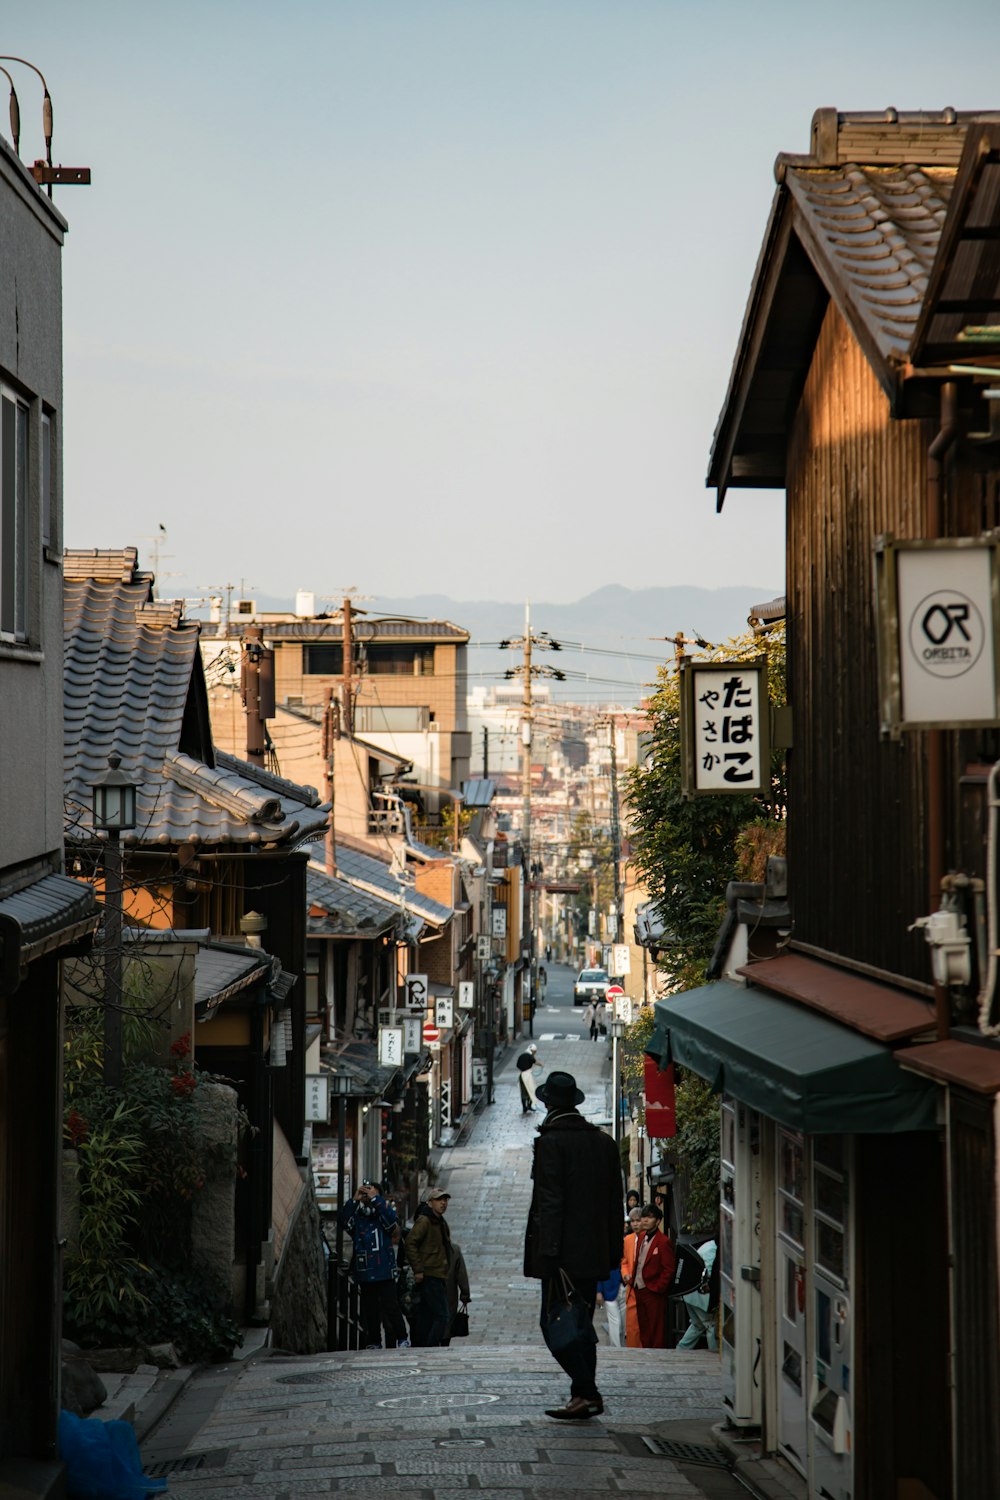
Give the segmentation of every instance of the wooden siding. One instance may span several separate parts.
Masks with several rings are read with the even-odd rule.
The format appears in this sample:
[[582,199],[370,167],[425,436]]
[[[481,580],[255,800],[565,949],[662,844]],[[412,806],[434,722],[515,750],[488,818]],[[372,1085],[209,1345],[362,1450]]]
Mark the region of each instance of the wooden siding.
[[889,972],[927,982],[930,972],[922,936],[906,929],[927,908],[926,839],[923,811],[924,735],[911,734],[896,743],[880,741],[872,557],[875,536],[888,531],[901,538],[922,535],[925,494],[926,450],[934,434],[929,423],[891,421],[885,397],[865,357],[832,303],[825,317],[793,427],[787,474],[787,568],[789,624],[789,699],[794,713],[795,749],[790,753],[789,850],[791,891],[797,939]]

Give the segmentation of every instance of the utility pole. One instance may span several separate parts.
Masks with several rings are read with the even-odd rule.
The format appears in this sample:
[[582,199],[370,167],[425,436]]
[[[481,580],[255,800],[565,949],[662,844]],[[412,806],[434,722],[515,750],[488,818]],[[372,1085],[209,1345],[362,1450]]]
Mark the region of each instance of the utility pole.
[[340,735],[340,719],[339,706],[335,700],[332,688],[328,688],[323,721],[323,755],[326,774],[327,797],[330,803],[329,823],[325,838],[325,862],[326,874],[336,876],[336,847],[334,813],[335,803],[335,741]]
[[522,744],[522,825],[521,833],[525,887],[522,909],[522,924],[528,931],[529,997],[526,1009],[530,1033],[533,1034],[533,1012],[536,989],[537,966],[533,920],[532,888],[535,878],[531,855],[531,767],[533,708],[532,701],[532,681],[535,676],[549,677],[562,681],[566,675],[557,668],[532,665],[532,648],[537,647],[559,650],[562,644],[550,639],[546,631],[534,636],[530,622],[530,603],[525,604],[525,630],[522,638],[501,641],[501,649],[521,647],[523,652],[523,665],[505,671],[506,679],[521,675],[523,679],[521,740]]
[[353,650],[352,605],[350,596],[344,598],[342,606],[343,643],[342,647],[343,721],[348,736],[353,738],[354,730],[353,691]]
[[244,630],[241,669],[241,694],[246,716],[246,758],[250,763],[261,767],[265,767],[266,734],[265,719],[275,717],[274,653],[263,645],[263,632],[259,625],[247,625]]
[[489,731],[488,727],[484,725],[482,733],[483,735],[483,777],[485,780],[488,776],[489,750]]
[[624,901],[623,883],[621,877],[621,835],[617,775],[615,723],[609,718],[611,793],[611,820],[613,871],[613,881],[615,905],[614,942],[620,945],[623,941],[624,921],[623,905]]

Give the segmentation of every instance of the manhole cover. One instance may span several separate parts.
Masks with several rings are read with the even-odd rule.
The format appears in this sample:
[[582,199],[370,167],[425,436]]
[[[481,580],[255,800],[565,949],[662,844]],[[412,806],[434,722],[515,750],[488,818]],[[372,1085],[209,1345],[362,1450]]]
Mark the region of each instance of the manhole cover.
[[717,1447],[643,1436],[642,1441],[652,1453],[675,1461],[714,1466],[729,1470],[731,1466],[729,1461]]
[[195,1471],[208,1467],[219,1466],[225,1463],[229,1450],[214,1450],[209,1452],[197,1453],[158,1462],[148,1462],[143,1464],[143,1472],[149,1478],[161,1478],[169,1475]]
[[[276,1378],[276,1383],[300,1386],[330,1385],[341,1384],[345,1378],[342,1370],[336,1371],[318,1371],[314,1373],[298,1373]],[[390,1371],[371,1367],[358,1366],[352,1373],[360,1381],[369,1385],[381,1382],[393,1382],[411,1378],[422,1371],[411,1367],[405,1370]]]
[[466,1394],[438,1395],[415,1395],[384,1399],[376,1403],[379,1407],[392,1408],[410,1407],[414,1408],[467,1407],[487,1404],[500,1400],[499,1396],[490,1394]]

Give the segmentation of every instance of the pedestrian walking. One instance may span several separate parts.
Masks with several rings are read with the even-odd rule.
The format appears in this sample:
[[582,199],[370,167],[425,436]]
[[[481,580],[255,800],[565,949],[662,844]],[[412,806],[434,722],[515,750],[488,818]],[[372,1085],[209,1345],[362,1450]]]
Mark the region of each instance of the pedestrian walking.
[[406,1255],[414,1272],[415,1295],[411,1316],[411,1337],[414,1346],[427,1347],[439,1346],[445,1338],[449,1321],[447,1279],[451,1255],[450,1231],[444,1220],[451,1194],[432,1188],[417,1210],[413,1225],[406,1238]]
[[623,1286],[625,1290],[625,1316],[626,1346],[634,1348],[641,1347],[634,1283],[635,1265],[642,1234],[640,1223],[642,1211],[641,1206],[635,1206],[629,1213],[620,1266]]
[[704,1341],[709,1350],[714,1351],[718,1349],[717,1307],[717,1296],[713,1300],[713,1286],[717,1286],[717,1279],[712,1275],[717,1255],[717,1241],[711,1239],[697,1248],[705,1269],[705,1278],[701,1288],[682,1297],[689,1319],[688,1327],[678,1342],[677,1348],[697,1348]]
[[584,1012],[583,1019],[585,1024],[589,1029],[590,1039],[596,1042],[598,1035],[598,1005],[593,1001],[589,1001]]
[[631,1214],[632,1210],[641,1207],[641,1197],[636,1189],[631,1189],[627,1192],[625,1201],[626,1215]]
[[655,1205],[645,1205],[641,1211],[633,1280],[635,1291],[640,1343],[642,1348],[665,1348],[667,1297],[676,1267],[676,1253],[670,1239],[660,1230],[661,1212]]
[[352,1199],[337,1211],[339,1221],[351,1236],[353,1249],[350,1273],[358,1284],[360,1307],[366,1349],[383,1348],[383,1327],[387,1347],[410,1347],[406,1327],[398,1301],[395,1271],[394,1231],[399,1231],[396,1210],[382,1195],[381,1184],[368,1181],[361,1184]]
[[618,1149],[612,1138],[576,1110],[585,1097],[571,1074],[555,1070],[536,1091],[548,1111],[535,1139],[532,1172],[533,1190],[525,1236],[524,1275],[541,1281],[540,1327],[548,1348],[570,1379],[570,1395],[564,1406],[546,1410],[546,1414],[559,1420],[582,1421],[603,1413],[604,1405],[596,1383],[596,1335],[592,1324],[598,1284],[621,1259],[623,1235],[622,1185]]
[[625,1322],[626,1290],[623,1283],[620,1268],[614,1267],[607,1279],[597,1284],[596,1305],[604,1307],[610,1346],[623,1347],[625,1340]]
[[533,1112],[537,1096],[533,1073],[534,1068],[540,1068],[544,1066],[537,1058],[537,1048],[535,1044],[530,1044],[526,1051],[519,1055],[516,1061],[516,1065],[519,1071],[519,1089],[523,1113]]
[[445,1345],[449,1344],[452,1336],[452,1328],[460,1306],[466,1311],[471,1298],[471,1293],[467,1267],[460,1247],[454,1240],[451,1245],[451,1256],[446,1280],[449,1315],[446,1335],[441,1342]]

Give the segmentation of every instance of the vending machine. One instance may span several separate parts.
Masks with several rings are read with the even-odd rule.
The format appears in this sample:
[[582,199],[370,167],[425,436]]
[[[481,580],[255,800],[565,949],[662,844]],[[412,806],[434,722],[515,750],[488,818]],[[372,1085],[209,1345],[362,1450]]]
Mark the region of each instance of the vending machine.
[[761,1425],[760,1353],[761,1321],[760,1275],[760,1135],[758,1114],[732,1098],[724,1097],[721,1113],[721,1200],[719,1252],[723,1401],[730,1423],[741,1428]]

